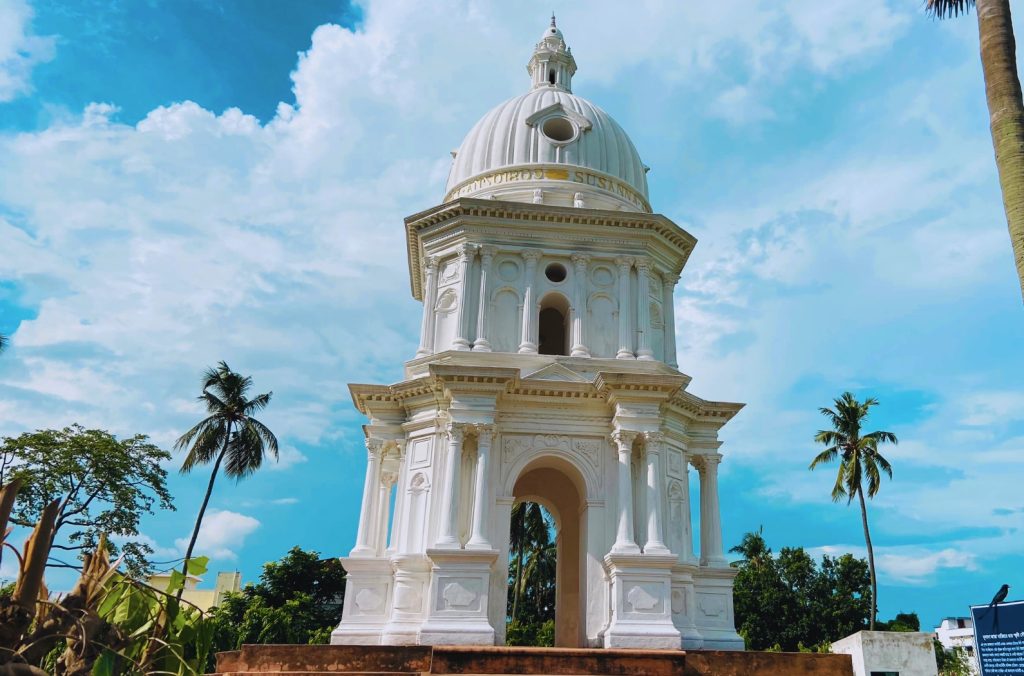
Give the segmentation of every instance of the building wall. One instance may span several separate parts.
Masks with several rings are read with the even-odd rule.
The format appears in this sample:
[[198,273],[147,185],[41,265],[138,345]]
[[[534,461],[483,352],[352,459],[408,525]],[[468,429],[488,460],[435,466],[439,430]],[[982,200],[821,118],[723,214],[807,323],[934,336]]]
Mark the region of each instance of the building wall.
[[931,634],[923,632],[882,632],[862,631],[832,643],[832,653],[850,655],[853,663],[853,672],[855,676],[871,676],[875,673],[896,673],[900,676],[937,676],[937,669]]

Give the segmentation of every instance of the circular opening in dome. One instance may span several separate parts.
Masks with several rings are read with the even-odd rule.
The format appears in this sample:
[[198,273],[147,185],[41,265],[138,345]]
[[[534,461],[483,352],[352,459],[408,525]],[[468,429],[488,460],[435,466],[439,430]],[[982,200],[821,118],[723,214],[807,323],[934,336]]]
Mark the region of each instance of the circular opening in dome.
[[544,135],[553,141],[558,142],[566,142],[571,140],[575,134],[575,127],[567,118],[561,117],[552,117],[545,121],[542,126],[542,131]]
[[567,275],[567,270],[561,263],[550,263],[545,269],[545,275],[550,282],[559,283],[565,280]]

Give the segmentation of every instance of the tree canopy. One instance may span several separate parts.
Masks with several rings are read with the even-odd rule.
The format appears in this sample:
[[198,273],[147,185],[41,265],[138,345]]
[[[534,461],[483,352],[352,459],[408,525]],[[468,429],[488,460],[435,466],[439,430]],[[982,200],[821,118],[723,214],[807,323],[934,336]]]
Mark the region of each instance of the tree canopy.
[[795,651],[822,646],[866,627],[870,610],[870,580],[866,562],[847,554],[836,557],[824,555],[820,566],[802,547],[782,548],[776,557],[767,545],[761,533],[746,533],[739,545],[730,550],[743,558],[732,565],[739,569],[734,584],[734,599],[737,628],[746,641],[748,649]]
[[[170,459],[170,454],[149,442],[147,436],[140,434],[120,440],[108,432],[75,425],[59,430],[41,430],[3,439],[0,449],[0,484],[18,476],[25,482],[18,495],[12,523],[29,528],[36,522],[45,506],[54,499],[60,500],[55,526],[51,562],[61,566],[60,552],[78,555],[96,548],[100,535],[105,533],[115,541],[120,541],[126,572],[137,577],[149,570],[148,557],[154,552],[146,542],[137,540],[141,515],[154,513],[154,508],[174,510],[172,498],[166,487],[166,472],[160,464]],[[117,548],[112,541],[109,547],[116,554]]]
[[319,553],[294,547],[279,561],[265,563],[258,583],[246,585],[238,594],[229,594],[222,604],[213,611],[213,618],[216,624],[216,650],[236,650],[244,643],[325,643],[340,621],[345,587],[345,571],[338,559],[321,559]]

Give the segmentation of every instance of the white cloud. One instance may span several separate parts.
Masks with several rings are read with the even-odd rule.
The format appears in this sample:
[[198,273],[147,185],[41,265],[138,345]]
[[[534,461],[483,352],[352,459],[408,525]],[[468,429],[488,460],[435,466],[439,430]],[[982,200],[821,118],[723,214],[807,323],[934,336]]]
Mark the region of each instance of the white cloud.
[[51,36],[38,36],[31,33],[32,9],[26,0],[5,0],[0,6],[0,104],[31,92],[31,73],[35,65],[51,60],[55,54],[55,38]]
[[[226,510],[210,510],[204,517],[194,551],[195,556],[208,556],[212,559],[226,559],[233,560],[237,558],[237,550],[243,548],[246,538],[261,526],[260,521],[250,516]],[[183,554],[186,549],[190,538],[180,538],[175,540],[175,544]]]
[[266,467],[272,470],[283,470],[288,469],[298,464],[304,463],[308,461],[308,457],[302,453],[292,445],[285,444],[280,446],[278,460],[275,462],[272,458],[267,462]]
[[271,504],[278,505],[290,505],[297,504],[300,502],[298,498],[292,497],[287,497],[270,500]]
[[[934,581],[935,574],[942,569],[959,569],[967,571],[974,571],[978,570],[977,557],[974,553],[951,547],[938,550],[922,547],[876,547],[874,552],[875,556],[876,568],[883,581],[890,583],[913,585],[924,585]],[[834,556],[850,553],[857,557],[867,559],[866,547],[849,545],[826,545],[807,549],[812,556],[819,556],[823,554]]]

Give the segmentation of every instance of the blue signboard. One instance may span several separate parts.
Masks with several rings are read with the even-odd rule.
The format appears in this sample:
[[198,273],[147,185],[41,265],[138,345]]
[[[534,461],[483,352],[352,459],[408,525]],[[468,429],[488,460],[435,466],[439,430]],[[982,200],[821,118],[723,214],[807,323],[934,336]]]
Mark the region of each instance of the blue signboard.
[[1024,676],[1024,600],[993,605],[972,606],[971,610],[977,654],[981,669],[982,676]]

